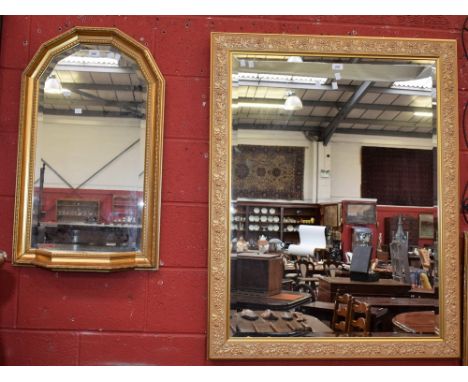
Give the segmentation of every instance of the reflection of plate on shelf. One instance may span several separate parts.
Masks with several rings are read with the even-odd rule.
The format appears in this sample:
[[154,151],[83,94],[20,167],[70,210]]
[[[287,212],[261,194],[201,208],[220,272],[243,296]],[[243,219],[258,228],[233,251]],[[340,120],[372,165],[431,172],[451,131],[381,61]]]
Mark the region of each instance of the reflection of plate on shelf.
[[258,208],[254,208],[253,211],[254,213],[258,214],[260,211],[260,209]]
[[274,231],[279,231],[279,227],[280,229],[279,225],[274,225]]
[[267,217],[265,216],[261,216],[260,220],[262,221],[260,222],[267,222]]
[[288,225],[286,228],[287,231],[290,232],[294,231],[294,227],[292,225]]
[[273,219],[273,220],[275,223],[279,222],[280,218],[278,216],[274,216]]
[[250,222],[254,222],[255,221],[255,217],[251,215],[250,217],[249,215],[249,220]]
[[262,208],[261,210],[262,214],[267,214],[268,210],[267,208]]
[[273,222],[274,221],[274,217],[272,216],[268,216],[268,222]]
[[274,208],[270,208],[269,213],[271,214],[275,214],[275,212],[276,212]]

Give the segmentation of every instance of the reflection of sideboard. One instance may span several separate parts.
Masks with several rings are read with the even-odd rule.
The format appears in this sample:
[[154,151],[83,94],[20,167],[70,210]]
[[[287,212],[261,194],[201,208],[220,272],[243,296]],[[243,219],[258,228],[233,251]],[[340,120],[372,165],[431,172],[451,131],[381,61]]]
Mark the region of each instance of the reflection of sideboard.
[[140,246],[141,230],[141,225],[133,224],[123,224],[119,225],[88,223],[77,223],[50,223],[40,224],[44,231],[44,239],[39,241],[39,247],[43,244],[49,247],[53,247],[54,245],[65,246],[70,245],[79,246],[81,250],[86,251],[88,247],[104,247],[111,251],[117,248],[125,248],[129,251],[137,250]]

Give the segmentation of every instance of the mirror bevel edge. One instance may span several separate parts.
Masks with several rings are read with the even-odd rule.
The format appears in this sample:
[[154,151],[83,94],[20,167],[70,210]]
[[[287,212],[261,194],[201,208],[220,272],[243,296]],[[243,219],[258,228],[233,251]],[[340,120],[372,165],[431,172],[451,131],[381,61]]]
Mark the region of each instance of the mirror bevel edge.
[[[135,268],[150,269],[159,269],[159,235],[163,132],[165,81],[149,50],[129,36],[115,28],[76,27],[53,39],[43,43],[22,74],[17,169],[12,264],[17,265],[33,265],[56,270],[89,271],[108,271]],[[34,179],[34,160],[37,125],[39,90],[40,77],[54,57],[81,43],[90,43],[100,45],[111,45],[135,60],[148,84],[146,105],[147,111],[146,121],[144,167],[144,184],[143,188],[144,202],[142,221],[142,238],[140,251],[119,252],[80,252],[43,250],[30,247],[30,234],[29,229],[32,219],[32,199]]]
[[[210,206],[209,255],[209,317],[208,356],[213,359],[250,359],[361,358],[453,358],[460,356],[460,310],[458,214],[458,138],[456,40],[402,39],[388,38],[257,34],[225,33],[212,33],[211,50]],[[438,163],[439,225],[439,249],[442,254],[440,266],[444,277],[440,287],[441,325],[440,338],[385,338],[279,339],[228,338],[229,304],[229,249],[230,159],[231,121],[230,92],[231,59],[233,52],[256,53],[331,55],[388,58],[401,58],[430,59],[436,61],[438,93],[437,119],[439,152]]]

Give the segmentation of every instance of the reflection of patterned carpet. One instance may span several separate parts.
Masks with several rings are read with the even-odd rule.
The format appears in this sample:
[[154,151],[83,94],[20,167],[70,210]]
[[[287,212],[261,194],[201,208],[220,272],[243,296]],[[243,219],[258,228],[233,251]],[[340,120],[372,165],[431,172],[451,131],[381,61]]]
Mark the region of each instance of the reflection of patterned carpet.
[[304,159],[304,148],[300,147],[270,146],[250,145],[238,145],[233,148],[233,198],[287,199],[292,200],[303,199]]

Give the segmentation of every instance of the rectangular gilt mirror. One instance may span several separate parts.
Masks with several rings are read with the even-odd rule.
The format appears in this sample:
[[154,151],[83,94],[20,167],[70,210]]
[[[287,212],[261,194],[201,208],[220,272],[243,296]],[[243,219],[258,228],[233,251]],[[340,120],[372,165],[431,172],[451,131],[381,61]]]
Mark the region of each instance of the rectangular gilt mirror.
[[212,39],[210,248],[209,357],[214,358],[388,358],[459,357],[460,335],[458,220],[458,155],[456,42],[448,40],[437,40],[214,33]]

